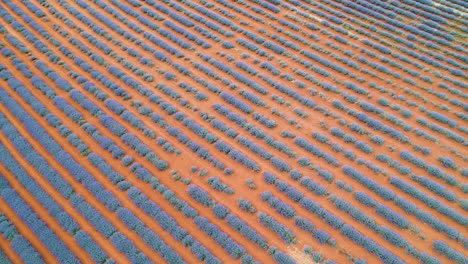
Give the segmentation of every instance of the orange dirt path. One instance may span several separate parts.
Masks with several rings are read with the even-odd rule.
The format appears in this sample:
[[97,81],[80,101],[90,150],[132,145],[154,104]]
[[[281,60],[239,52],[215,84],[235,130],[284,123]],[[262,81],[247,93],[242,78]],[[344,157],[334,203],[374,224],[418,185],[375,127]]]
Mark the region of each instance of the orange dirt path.
[[[18,228],[18,233],[25,237],[43,258],[46,263],[57,264],[59,263],[57,259],[52,255],[48,249],[20,218],[16,214],[1,197],[0,200],[0,206],[4,215]],[[20,184],[14,177],[11,172],[6,169],[2,163],[0,163],[0,169],[4,172],[3,175],[8,181],[11,188],[17,191],[18,195],[22,197],[31,207],[36,208],[43,208],[38,203]],[[35,211],[47,225],[51,229],[57,234],[56,228],[50,225],[50,216],[46,214],[46,217],[40,216],[41,212],[45,213],[48,212],[44,210],[39,212]],[[64,242],[68,242],[65,239]]]
[[[77,211],[70,205],[68,200],[62,196],[44,178],[40,177],[40,173],[33,167],[22,159],[20,154],[16,151],[9,141],[5,140],[5,144],[10,149],[10,153],[15,153],[16,160],[26,166],[30,172],[29,175],[34,178],[39,185],[43,188],[45,192],[49,194],[63,209],[66,212],[78,222],[81,229],[87,232],[90,237],[106,252],[121,258],[124,263],[126,261],[125,256],[114,248],[112,244],[103,242],[107,239],[100,233]],[[31,145],[38,153],[42,153],[42,157],[47,160],[48,164],[62,176],[66,175],[65,179],[73,179],[72,175],[48,154],[46,149],[42,146],[25,130],[23,125],[13,118],[9,120],[21,134]],[[89,194],[87,193],[80,192],[74,188],[75,192],[85,197]],[[61,230],[61,234],[65,232],[65,230]],[[79,248],[78,245],[74,245],[74,246]],[[9,95],[13,95],[11,91]],[[19,102],[18,98],[14,98]],[[0,108],[4,106],[0,106]]]
[[10,242],[7,240],[2,236],[0,236],[0,251],[4,253],[8,260],[12,263],[21,263],[21,259],[12,248]]
[[[77,183],[69,173],[64,169],[57,169],[61,166],[48,155],[43,155],[44,158],[48,159],[49,164],[53,164],[56,165],[56,170],[59,171],[68,176],[69,182],[74,188],[76,193],[80,194],[89,203],[95,208],[117,228],[117,230],[129,237],[135,244],[137,248],[141,247],[145,250],[148,257],[154,261],[163,261],[162,258],[146,245],[141,238],[121,222],[115,215],[115,213],[110,211],[102,204],[86,189],[82,185]],[[98,233],[96,231],[89,233],[92,237],[92,233],[99,234],[99,237],[95,237],[95,241],[102,244],[103,249],[114,249],[108,253],[109,255],[119,257],[123,261],[127,261],[124,255],[116,250],[111,243],[104,243],[107,239]],[[22,135],[26,138],[28,138],[31,145],[36,146],[40,153],[46,153],[44,148],[38,145],[30,135]],[[36,117],[37,114],[31,109],[29,112],[43,127],[48,127],[48,124],[42,119]],[[100,175],[100,172],[94,167],[82,165],[90,172],[91,175]],[[85,224],[90,225],[87,220],[76,212],[72,215],[76,214],[78,222],[81,225]],[[67,149],[65,143],[67,143],[65,139],[60,137],[54,137],[58,144],[62,144],[63,149]],[[124,199],[120,201],[122,205],[128,208],[135,207],[130,201]],[[79,159],[78,153],[72,149],[68,152],[75,160]],[[161,228],[146,221],[146,225],[152,229]],[[21,100],[23,108],[28,109]],[[102,184],[107,189],[109,184]],[[19,102],[20,102],[19,98],[14,98]],[[114,192],[117,187],[110,184],[114,187]],[[51,130],[47,131],[52,135]],[[57,112],[54,113],[59,116]],[[151,219],[153,223],[155,221]]]

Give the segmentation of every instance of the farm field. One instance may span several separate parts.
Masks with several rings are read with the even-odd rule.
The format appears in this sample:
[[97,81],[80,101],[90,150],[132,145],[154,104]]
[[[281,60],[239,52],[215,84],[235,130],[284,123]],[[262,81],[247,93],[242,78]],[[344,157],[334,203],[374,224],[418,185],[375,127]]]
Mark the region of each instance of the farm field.
[[0,264],[33,263],[171,263],[372,264],[422,264],[468,263],[468,2],[461,0],[302,0],[0,0]]

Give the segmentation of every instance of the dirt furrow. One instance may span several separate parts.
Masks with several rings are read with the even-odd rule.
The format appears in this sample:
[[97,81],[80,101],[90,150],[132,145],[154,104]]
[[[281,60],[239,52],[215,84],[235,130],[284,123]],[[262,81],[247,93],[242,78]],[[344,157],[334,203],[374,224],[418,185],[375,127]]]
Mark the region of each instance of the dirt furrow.
[[[84,197],[86,201],[99,211],[122,233],[126,235],[134,242],[136,247],[138,248],[156,263],[157,263],[163,260],[149,248],[140,237],[120,221],[116,220],[115,213],[110,211],[94,197],[94,195],[78,183],[68,171],[61,167],[62,166],[49,155],[42,155],[54,169],[61,172],[61,174],[74,188],[75,192]],[[45,120],[39,119],[33,109],[26,108],[23,101],[22,103],[19,98],[12,96],[19,104],[31,114],[41,126],[45,128],[49,127]],[[42,153],[47,153],[45,148],[38,143],[26,132],[24,132],[23,136],[28,140],[30,144]],[[85,225],[89,226],[90,225],[87,220],[76,212],[71,213],[75,216],[81,226]],[[60,138],[49,131],[52,137],[67,151],[66,139]],[[74,149],[69,149],[68,153],[76,160],[79,162],[84,158],[77,156],[78,152]],[[104,243],[107,239],[99,239],[95,242],[102,244],[102,249],[110,249],[114,247],[108,243]],[[110,256],[122,259],[122,262],[126,260],[122,253],[118,252],[115,248],[110,253],[114,253],[116,254]],[[84,166],[91,175],[102,175],[96,168],[92,167],[93,171]],[[24,126],[20,124],[16,123],[15,126],[19,131],[24,131]],[[130,204],[128,200],[123,200],[121,205],[125,206],[125,203]],[[90,236],[94,233],[99,233],[95,231],[90,232]],[[154,226],[147,226],[149,227],[154,228]],[[92,230],[90,226],[88,230]],[[14,95],[11,92],[10,95]],[[100,238],[99,236],[94,238]]]
[[0,236],[0,252],[3,252],[7,258],[11,263],[20,263],[22,262],[20,257],[17,254],[12,248],[10,243],[7,239],[2,236]]
[[[107,239],[100,233],[79,213],[69,204],[69,201],[58,193],[49,182],[45,180],[35,168],[24,160],[22,158],[20,153],[16,154],[14,146],[10,145],[10,153],[15,153],[17,161],[22,163],[27,166],[29,171],[32,172],[29,175],[34,178],[37,182],[44,190],[48,194],[60,205],[63,209],[67,213],[80,224],[80,228],[88,233],[93,240],[106,252],[110,255],[117,257],[124,262],[126,261],[125,256],[109,243],[104,243]],[[46,153],[42,157],[46,159],[51,167],[58,172],[59,172],[62,177],[66,174],[68,179],[74,178],[69,174],[67,170],[63,168],[47,153],[45,148],[41,145],[23,130],[23,134],[21,134],[25,139],[29,137],[29,142],[38,153]],[[23,127],[21,124],[17,123],[15,125],[18,131],[21,131]],[[82,193],[81,191],[81,195],[87,195],[87,193]],[[14,99],[19,102],[18,98]],[[11,144],[5,143],[6,146]],[[12,95],[11,91],[9,95]],[[72,245],[75,247],[78,245]],[[80,193],[78,190],[77,193]]]
[[[31,207],[36,209],[35,212],[57,236],[59,236],[66,245],[75,245],[75,248],[68,247],[77,256],[80,261],[86,260],[92,262],[87,253],[77,246],[73,238],[66,231],[62,230],[56,220],[50,216],[42,205],[37,202],[33,196],[18,182],[13,174],[5,168],[1,162],[0,165],[0,169],[3,175],[10,185],[10,187],[16,191],[20,197],[24,199]],[[19,233],[28,240],[43,258],[46,263],[59,263],[49,250],[19,217],[15,213],[1,197],[0,200],[0,207],[5,216],[17,227]],[[0,105],[0,109],[3,109],[3,105]],[[81,253],[80,257],[77,252]],[[3,137],[3,133],[0,137]],[[22,162],[18,160],[19,163]]]

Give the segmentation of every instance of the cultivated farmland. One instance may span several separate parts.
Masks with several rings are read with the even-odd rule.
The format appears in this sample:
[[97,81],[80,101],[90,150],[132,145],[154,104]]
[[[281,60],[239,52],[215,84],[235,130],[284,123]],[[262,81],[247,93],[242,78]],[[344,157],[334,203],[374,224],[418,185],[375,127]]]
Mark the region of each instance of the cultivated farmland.
[[339,264],[468,263],[468,77],[468,2],[461,0],[232,0],[0,0],[0,264],[15,263],[137,263],[218,263]]

